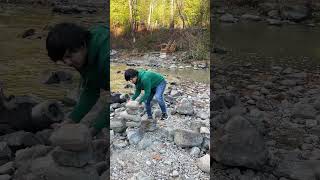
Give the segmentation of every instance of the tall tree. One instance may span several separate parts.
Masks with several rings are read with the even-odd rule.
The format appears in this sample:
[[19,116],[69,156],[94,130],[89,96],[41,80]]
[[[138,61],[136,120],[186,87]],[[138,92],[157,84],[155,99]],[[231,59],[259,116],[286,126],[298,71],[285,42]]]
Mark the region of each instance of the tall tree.
[[170,30],[173,30],[174,28],[174,0],[171,0],[170,5]]
[[150,31],[151,28],[151,19],[154,9],[154,5],[155,1],[154,0],[150,0],[149,9],[148,19],[147,26]]
[[134,44],[136,40],[135,37],[135,33],[134,33],[136,29],[136,23],[137,7],[137,0],[128,0],[129,4],[129,13],[130,15],[129,20],[130,24],[131,34],[133,41]]
[[182,23],[182,27],[184,30],[185,26],[186,18],[184,11],[184,0],[177,0],[177,7],[179,16],[181,19]]

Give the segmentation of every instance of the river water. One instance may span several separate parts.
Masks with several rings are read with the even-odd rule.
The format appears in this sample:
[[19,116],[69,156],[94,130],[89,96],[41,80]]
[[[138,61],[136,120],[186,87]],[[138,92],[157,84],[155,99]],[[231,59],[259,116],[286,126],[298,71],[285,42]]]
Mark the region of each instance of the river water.
[[303,66],[307,65],[310,67],[320,64],[320,27],[310,27],[303,25],[284,25],[280,27],[272,26],[268,25],[264,22],[241,22],[233,24],[230,24],[214,22],[212,25],[214,40],[216,45],[224,48],[229,51],[228,55],[234,59],[240,59],[245,62],[252,61],[260,61],[266,63],[277,65],[286,65],[290,64],[298,66]]

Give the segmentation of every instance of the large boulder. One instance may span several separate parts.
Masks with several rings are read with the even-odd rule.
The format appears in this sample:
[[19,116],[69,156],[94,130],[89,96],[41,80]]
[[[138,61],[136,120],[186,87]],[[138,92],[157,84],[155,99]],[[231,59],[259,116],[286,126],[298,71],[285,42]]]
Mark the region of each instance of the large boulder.
[[195,132],[189,130],[177,129],[174,133],[174,140],[175,144],[181,147],[189,147],[200,146],[202,144],[203,140],[202,134]]
[[18,131],[16,132],[2,136],[0,136],[0,141],[2,141],[6,142],[9,146],[15,150],[33,146],[38,144],[42,144],[41,140],[34,135],[33,133],[22,131]]
[[282,8],[281,15],[283,19],[291,20],[292,21],[299,22],[308,18],[311,13],[309,8],[308,8],[304,6],[284,6],[286,7]]
[[50,138],[52,145],[57,146],[61,146],[62,149],[72,151],[80,151],[87,150],[92,141],[91,136],[89,130],[85,125],[81,124],[66,124],[54,132],[52,134]]
[[298,160],[294,161],[284,160],[279,163],[275,171],[275,175],[280,176],[292,179],[299,180],[307,180],[305,179],[311,180],[315,180],[319,179],[320,173],[320,161],[318,160],[304,160],[306,161]]
[[78,152],[66,151],[59,147],[57,147],[53,150],[52,155],[52,157],[56,163],[57,163],[61,166],[76,167],[80,168],[86,165],[92,158],[92,151],[84,151]]
[[294,106],[294,107],[292,115],[295,118],[312,119],[314,119],[316,117],[317,111],[312,105],[308,104],[296,103]]
[[60,166],[56,163],[54,162],[53,157],[49,155],[44,157],[38,158],[32,161],[32,163],[28,164],[23,173],[19,174],[15,174],[14,179],[21,180],[27,179],[30,180],[99,180],[99,177],[97,172],[95,168],[91,167],[87,167],[79,168]]
[[184,98],[184,100],[183,98],[179,104],[178,104],[176,109],[179,114],[184,115],[193,115],[194,113],[194,109],[192,104],[188,99]]
[[257,169],[261,169],[268,159],[268,154],[264,140],[261,134],[250,124],[248,120],[241,116],[235,116],[228,121],[221,130],[215,133],[216,140],[215,142],[214,157],[217,161],[222,163],[226,165],[235,166],[241,166],[249,168]]
[[20,167],[29,162],[30,162],[35,159],[41,157],[46,156],[53,148],[49,146],[39,145],[37,145],[29,148],[18,150],[15,154],[15,165],[18,167]]
[[12,152],[7,143],[5,142],[0,142],[0,166],[6,163],[10,160],[12,156]]
[[32,109],[32,122],[34,129],[39,130],[41,130],[49,128],[51,124],[60,122],[63,120],[64,116],[64,114],[61,107],[60,106],[57,101],[49,100],[38,104],[34,107]]

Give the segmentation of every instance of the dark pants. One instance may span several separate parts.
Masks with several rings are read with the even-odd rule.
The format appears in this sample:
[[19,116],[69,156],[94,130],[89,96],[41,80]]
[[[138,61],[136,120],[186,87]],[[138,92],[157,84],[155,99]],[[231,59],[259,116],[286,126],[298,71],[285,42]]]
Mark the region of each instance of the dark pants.
[[162,112],[163,113],[167,113],[166,106],[163,96],[166,86],[167,83],[164,79],[157,87],[151,90],[151,93],[145,104],[146,109],[148,117],[150,118],[152,117],[151,106],[151,102],[154,96],[155,96],[158,103]]

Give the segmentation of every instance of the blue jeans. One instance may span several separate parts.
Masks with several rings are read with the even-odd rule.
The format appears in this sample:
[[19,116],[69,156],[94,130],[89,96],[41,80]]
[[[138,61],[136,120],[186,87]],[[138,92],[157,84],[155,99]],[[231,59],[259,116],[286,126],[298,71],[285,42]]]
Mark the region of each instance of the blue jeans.
[[166,86],[167,83],[164,79],[157,87],[151,90],[151,93],[146,102],[145,105],[148,117],[150,118],[152,117],[151,106],[151,102],[154,96],[155,96],[158,103],[162,112],[163,113],[167,113],[166,106],[163,96]]

